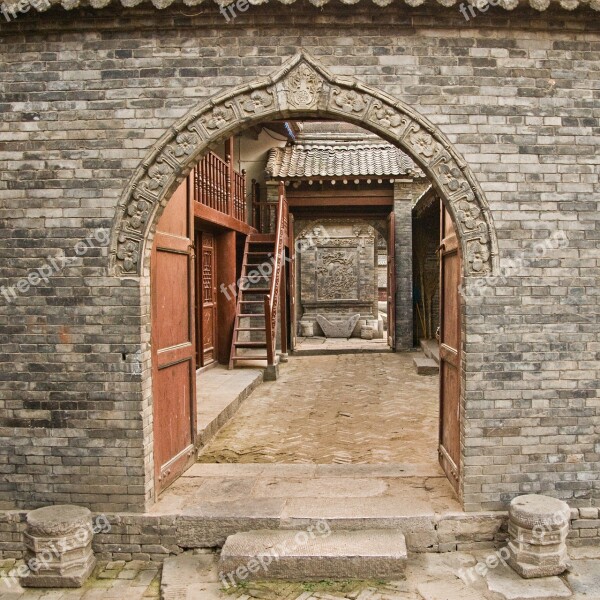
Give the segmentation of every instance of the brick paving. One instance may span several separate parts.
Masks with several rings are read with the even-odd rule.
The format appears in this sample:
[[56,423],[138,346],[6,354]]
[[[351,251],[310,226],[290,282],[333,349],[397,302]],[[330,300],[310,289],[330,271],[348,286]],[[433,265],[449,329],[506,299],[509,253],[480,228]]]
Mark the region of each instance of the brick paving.
[[275,382],[264,384],[254,391],[231,421],[219,432],[200,454],[199,462],[244,463],[311,463],[332,464],[355,463],[437,463],[438,409],[438,376],[418,376],[413,365],[414,352],[403,353],[361,354],[291,357],[289,363],[282,366],[280,378]]
[[[103,561],[98,564],[90,578],[82,588],[74,589],[24,589],[4,578],[0,577],[0,599],[5,600],[137,600],[159,599],[160,595],[160,563],[141,561],[115,561],[109,562]],[[0,573],[10,571],[17,563],[13,560],[0,561]]]

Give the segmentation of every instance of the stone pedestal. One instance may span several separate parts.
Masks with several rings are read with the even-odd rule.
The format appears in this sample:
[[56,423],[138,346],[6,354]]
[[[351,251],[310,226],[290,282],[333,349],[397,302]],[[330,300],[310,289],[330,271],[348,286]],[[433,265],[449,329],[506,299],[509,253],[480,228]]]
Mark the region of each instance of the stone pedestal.
[[516,497],[511,503],[509,510],[509,540],[508,547],[510,555],[507,561],[515,571],[524,578],[544,577],[562,574],[568,567],[568,558],[566,540],[569,531],[570,509],[566,502],[553,498],[534,494]]
[[19,580],[23,587],[63,587],[68,588],[81,587],[93,570],[95,561],[92,549],[93,530],[92,515],[88,509],[69,505],[57,505],[34,510],[28,513],[26,530],[24,534],[24,541],[26,549],[25,562],[30,572]]

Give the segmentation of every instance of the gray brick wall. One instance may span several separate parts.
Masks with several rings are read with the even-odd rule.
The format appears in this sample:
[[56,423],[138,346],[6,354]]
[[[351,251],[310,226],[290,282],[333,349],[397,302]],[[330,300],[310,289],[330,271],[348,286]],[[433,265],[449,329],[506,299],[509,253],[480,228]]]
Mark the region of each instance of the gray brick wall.
[[[0,148],[0,285],[12,287],[61,251],[74,258],[76,244],[100,228],[110,229],[127,183],[153,143],[180,117],[218,91],[268,75],[303,46],[336,75],[351,75],[408,103],[443,131],[471,167],[489,202],[499,244],[500,275],[490,279],[484,293],[466,296],[463,357],[465,361],[463,497],[466,510],[502,508],[513,495],[539,491],[564,498],[573,506],[584,507],[600,502],[598,283],[600,133],[599,128],[600,40],[593,11],[489,11],[466,23],[456,8],[395,6],[379,8],[365,2],[353,7],[253,7],[228,26],[213,5],[184,9],[182,4],[160,12],[150,8],[62,11],[23,16],[2,26],[2,144]],[[9,303],[0,295],[0,509],[27,508],[58,502],[85,504],[96,510],[139,511],[152,501],[152,418],[150,388],[148,264],[142,277],[111,277],[106,247],[98,245]],[[535,249],[557,231],[564,232],[566,243]]]

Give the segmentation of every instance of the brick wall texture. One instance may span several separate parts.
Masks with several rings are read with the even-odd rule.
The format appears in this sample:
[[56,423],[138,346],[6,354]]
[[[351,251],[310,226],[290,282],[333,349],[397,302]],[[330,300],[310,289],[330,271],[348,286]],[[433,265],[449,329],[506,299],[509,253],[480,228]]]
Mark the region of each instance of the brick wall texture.
[[[463,499],[466,510],[501,510],[514,495],[537,492],[558,496],[578,508],[600,503],[600,422],[598,325],[600,217],[600,39],[596,15],[584,8],[572,12],[492,9],[466,22],[456,8],[412,8],[395,3],[383,9],[365,1],[355,6],[253,6],[228,24],[212,4],[156,10],[150,6],[29,13],[1,25],[0,268],[0,474],[0,509],[31,508],[50,503],[76,503],[111,512],[142,511],[152,500],[152,417],[150,393],[148,263],[141,278],[112,276],[103,232],[112,228],[119,198],[149,149],[174,122],[217,92],[271,74],[302,47],[334,74],[352,76],[405,102],[434,123],[462,154],[486,195],[499,245],[499,270],[480,290],[467,290],[464,310]],[[36,270],[39,280],[28,288],[23,279]],[[62,251],[70,261],[55,259]]]

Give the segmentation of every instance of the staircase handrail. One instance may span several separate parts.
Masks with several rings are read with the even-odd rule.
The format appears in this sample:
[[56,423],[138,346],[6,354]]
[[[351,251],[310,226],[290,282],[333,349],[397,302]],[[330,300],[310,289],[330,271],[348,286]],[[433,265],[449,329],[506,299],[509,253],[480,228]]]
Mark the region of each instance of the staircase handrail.
[[284,235],[287,228],[287,212],[288,208],[285,193],[285,187],[283,182],[280,182],[277,210],[275,241],[275,252],[273,260],[273,268],[269,294],[265,296],[264,302],[266,337],[268,364],[274,366],[276,350],[275,344],[277,312],[281,278],[283,266],[283,256],[285,244]]

